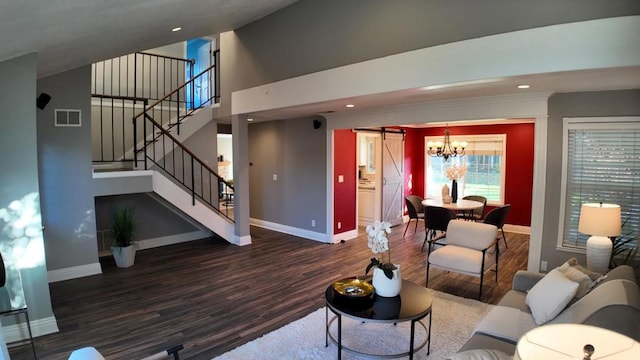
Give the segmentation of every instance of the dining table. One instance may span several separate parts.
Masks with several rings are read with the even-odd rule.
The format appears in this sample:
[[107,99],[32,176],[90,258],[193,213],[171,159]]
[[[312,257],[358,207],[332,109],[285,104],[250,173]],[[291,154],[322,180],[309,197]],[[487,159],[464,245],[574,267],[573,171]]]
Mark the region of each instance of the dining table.
[[463,214],[463,218],[466,218],[466,215],[470,216],[473,212],[473,210],[481,208],[485,205],[481,202],[475,201],[473,200],[459,199],[455,202],[445,202],[440,198],[428,198],[422,201],[422,206],[434,206],[443,207],[453,211],[459,213]]

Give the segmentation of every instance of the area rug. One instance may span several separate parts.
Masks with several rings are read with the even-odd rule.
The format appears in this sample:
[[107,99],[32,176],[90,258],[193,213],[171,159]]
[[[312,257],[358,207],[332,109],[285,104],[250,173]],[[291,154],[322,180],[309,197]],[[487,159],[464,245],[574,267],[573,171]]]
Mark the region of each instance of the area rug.
[[[325,308],[321,308],[302,318],[270,333],[215,358],[217,360],[280,359],[319,359],[337,359],[337,346],[329,341],[329,346],[325,348]],[[432,309],[432,333],[430,353],[428,356],[426,346],[414,354],[414,359],[444,359],[458,351],[463,344],[469,339],[475,326],[493,306],[475,300],[463,298],[432,290],[434,298]],[[410,322],[396,324],[365,323],[343,317],[343,344],[361,351],[380,354],[403,353],[409,350]],[[426,337],[426,333],[420,326],[416,326],[415,344],[421,344]],[[342,359],[362,359],[366,357],[343,352]],[[332,334],[337,337],[336,322],[331,327]],[[330,319],[333,313],[329,312]],[[428,324],[427,317],[424,322]]]

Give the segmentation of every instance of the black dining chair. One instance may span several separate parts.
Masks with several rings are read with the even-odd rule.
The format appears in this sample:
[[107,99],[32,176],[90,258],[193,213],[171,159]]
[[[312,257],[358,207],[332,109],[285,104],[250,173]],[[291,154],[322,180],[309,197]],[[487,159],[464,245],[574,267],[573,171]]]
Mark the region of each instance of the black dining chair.
[[511,206],[512,205],[508,204],[501,207],[495,208],[487,213],[483,222],[489,224],[496,226],[501,232],[505,246],[505,248],[509,248],[508,247],[505,234],[503,228],[506,221],[506,218],[509,212]]
[[484,205],[480,208],[471,210],[467,212],[461,213],[457,213],[457,218],[464,219],[464,220],[483,221],[487,202],[487,198],[483,196],[477,195],[469,195],[464,197],[463,196],[463,200],[470,200],[479,202]]
[[443,207],[435,206],[424,206],[425,232],[425,238],[421,250],[423,251],[426,243],[436,236],[438,231],[442,233],[446,232],[447,227],[450,221],[456,218],[456,216],[454,212]]
[[418,223],[420,219],[424,220],[424,208],[422,204],[423,199],[419,196],[415,195],[409,195],[405,197],[405,201],[409,217],[409,221],[407,223],[403,236],[404,237],[412,220],[416,220],[415,228],[414,233],[417,229]]

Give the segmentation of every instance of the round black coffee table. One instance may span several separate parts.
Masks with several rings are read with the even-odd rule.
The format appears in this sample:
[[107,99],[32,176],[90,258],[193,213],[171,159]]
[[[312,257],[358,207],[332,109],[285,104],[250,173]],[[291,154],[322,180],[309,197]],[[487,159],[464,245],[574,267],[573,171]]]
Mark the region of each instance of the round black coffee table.
[[[352,302],[337,294],[331,285],[325,290],[326,304],[326,327],[325,346],[328,346],[330,340],[338,346],[338,359],[341,359],[342,350],[369,357],[394,358],[409,356],[409,359],[413,359],[413,354],[427,345],[427,355],[430,350],[431,328],[432,297],[428,289],[403,279],[401,294],[392,298],[374,296],[370,303]],[[397,354],[372,354],[359,351],[348,347],[342,344],[342,316],[365,322],[390,323],[411,322],[411,330],[409,342],[409,351]],[[416,323],[423,327],[427,335],[426,340],[414,348],[415,327]],[[332,323],[337,320],[337,340],[329,331]],[[429,325],[425,325],[421,320],[429,315]],[[336,315],[330,319],[328,313],[329,309]]]

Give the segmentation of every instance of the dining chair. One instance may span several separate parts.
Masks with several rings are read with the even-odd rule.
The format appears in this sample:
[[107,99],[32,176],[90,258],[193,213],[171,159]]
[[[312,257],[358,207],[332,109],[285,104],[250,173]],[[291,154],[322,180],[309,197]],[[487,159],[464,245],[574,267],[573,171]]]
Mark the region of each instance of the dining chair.
[[405,197],[405,201],[409,217],[409,221],[407,223],[403,236],[404,237],[412,220],[416,220],[414,233],[417,229],[418,223],[420,219],[424,220],[424,208],[422,204],[423,199],[419,196],[415,195],[409,195]]
[[506,218],[509,212],[511,206],[512,205],[508,204],[501,207],[498,207],[493,209],[487,213],[483,222],[486,224],[490,224],[496,226],[496,228],[500,230],[502,234],[503,239],[506,249],[508,247],[505,234],[503,228],[506,221]]
[[497,228],[491,225],[478,222],[459,220],[449,221],[444,240],[443,246],[433,249],[432,248],[437,242],[433,240],[429,241],[429,252],[427,256],[427,263],[425,287],[428,287],[429,271],[431,266],[447,271],[471,276],[480,277],[478,299],[481,299],[484,277],[484,273],[489,270],[495,265],[496,283],[498,279],[498,267],[499,249],[497,245]]
[[483,221],[487,202],[487,198],[483,196],[477,195],[469,195],[464,197],[463,196],[463,200],[470,200],[479,202],[484,205],[480,208],[474,209],[467,212],[461,213],[457,213],[457,218],[461,219],[477,221]]
[[425,236],[421,250],[424,251],[425,244],[436,237],[438,231],[443,233],[445,232],[450,221],[456,218],[456,216],[454,212],[443,207],[435,206],[424,206]]

